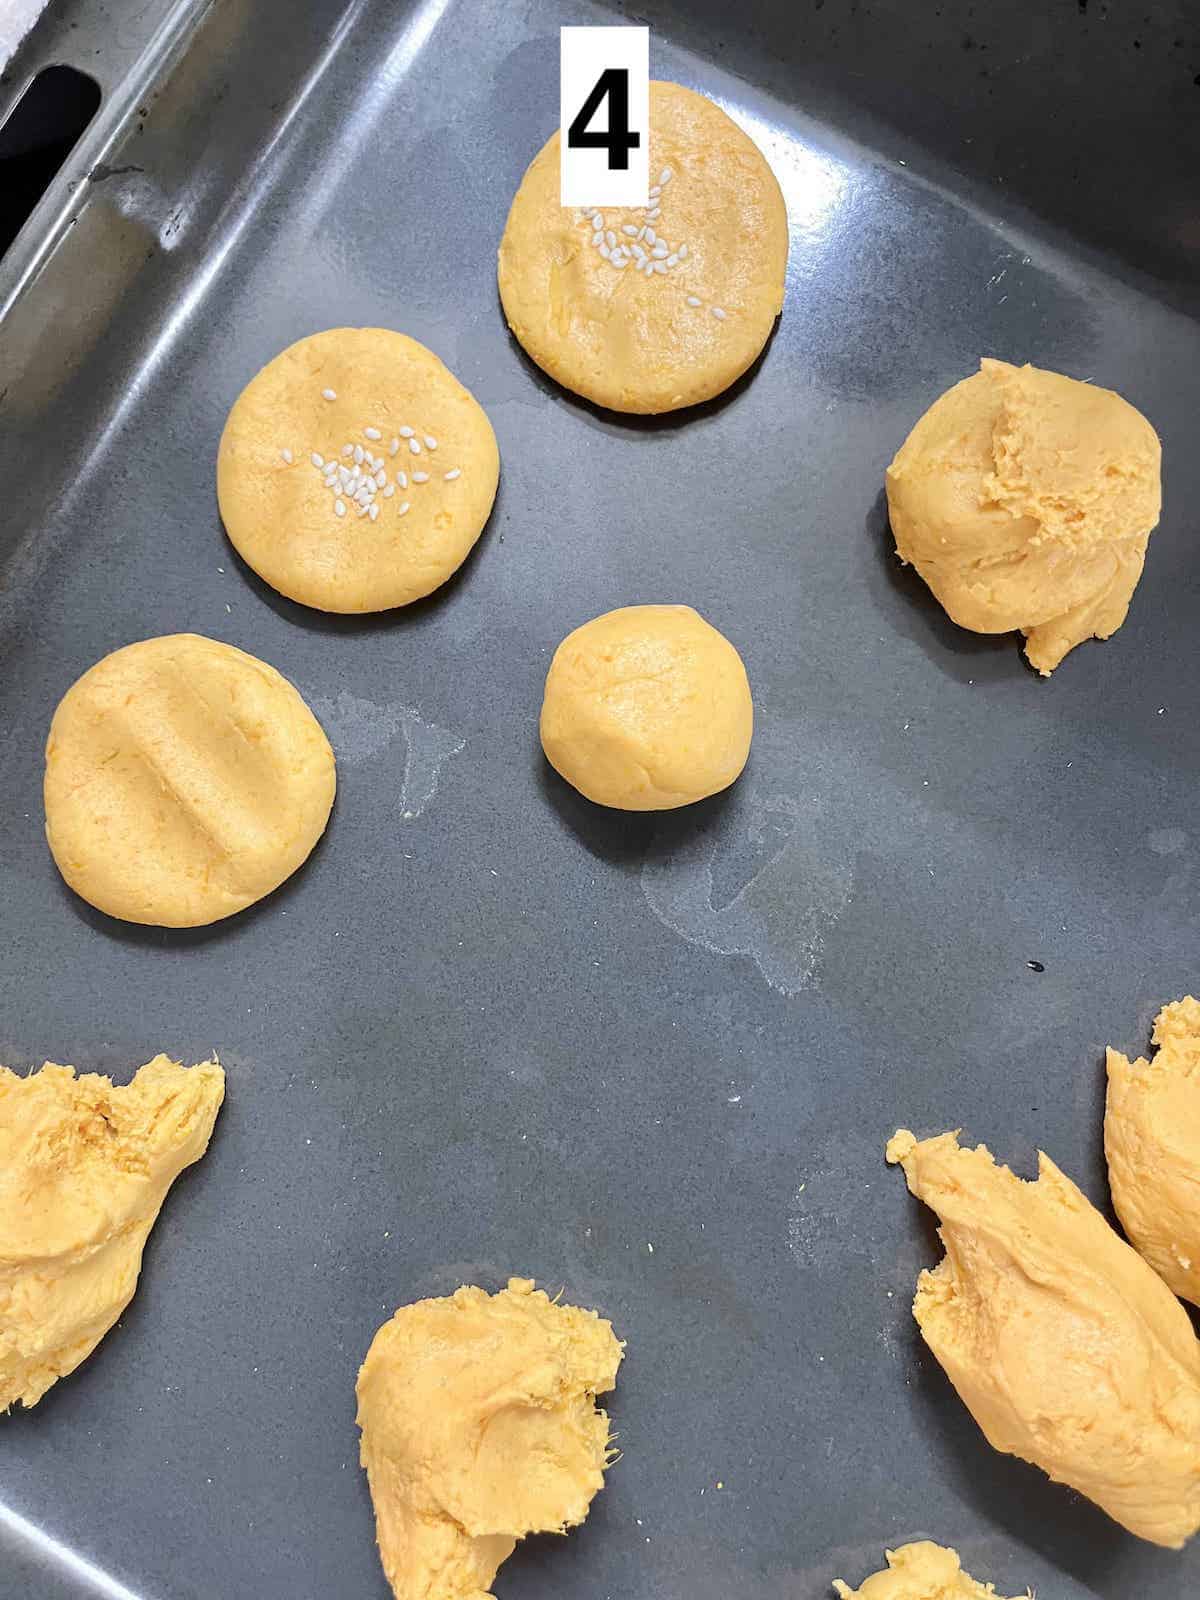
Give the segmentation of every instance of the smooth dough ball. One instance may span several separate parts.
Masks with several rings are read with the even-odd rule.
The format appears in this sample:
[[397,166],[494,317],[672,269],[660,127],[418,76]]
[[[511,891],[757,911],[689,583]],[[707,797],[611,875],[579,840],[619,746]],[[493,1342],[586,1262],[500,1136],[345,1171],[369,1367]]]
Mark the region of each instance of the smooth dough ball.
[[834,1588],[842,1600],[999,1600],[992,1585],[978,1582],[962,1570],[960,1558],[955,1550],[937,1545],[930,1541],[916,1541],[886,1552],[887,1567],[867,1579],[860,1588],[852,1590],[844,1581],[835,1580]]
[[692,608],[681,605],[642,605],[611,611],[574,630],[558,647],[547,675],[540,727],[542,744],[549,763],[570,783],[593,802],[625,810],[657,810],[684,806],[725,789],[735,781],[746,764],[753,730],[753,706],[745,667],[735,647]]
[[1177,1295],[1200,1307],[1200,1001],[1190,996],[1164,1007],[1156,1021],[1152,1038],[1158,1052],[1152,1058],[1132,1061],[1111,1047],[1107,1053],[1107,1096],[1104,1138],[1113,1203],[1124,1230],[1135,1247]]
[[379,328],[338,328],[303,338],[266,365],[241,393],[230,412],[219,447],[217,482],[220,511],[230,540],[246,562],[271,586],[293,600],[329,612],[364,613],[401,606],[432,593],[458,569],[476,542],[490,514],[498,485],[499,459],[495,436],[484,410],[432,352],[405,335]]
[[624,1349],[609,1323],[593,1312],[551,1300],[528,1279],[513,1278],[497,1295],[466,1285],[450,1296],[404,1305],[378,1330],[357,1378],[361,1462],[368,1475],[382,1565],[397,1600],[486,1600],[499,1567],[527,1534],[563,1532],[584,1520],[611,1458],[609,1422],[595,1397],[613,1389]]
[[508,325],[529,356],[556,381],[599,405],[625,412],[660,413],[702,402],[724,391],[753,363],[766,342],[783,303],[788,237],[785,201],[769,165],[753,141],[709,99],[673,83],[650,83],[650,206],[586,212],[560,206],[560,136],[556,132],[531,164],[511,207],[499,254],[499,288]]
[[1029,662],[1045,676],[1077,645],[1092,637],[1107,639],[1122,625],[1143,567],[1149,535],[1161,511],[1161,446],[1153,427],[1133,406],[1111,391],[1036,368],[983,358],[979,372],[943,393],[916,424],[887,471],[886,486],[891,525],[900,559],[915,566],[954,622],[981,634],[1023,630]]
[[295,688],[275,668],[231,646],[193,634],[152,638],[117,650],[89,669],[66,693],[53,716],[47,745],[44,787],[47,839],[56,864],[70,887],[98,909],[126,921],[173,927],[204,925],[232,915],[272,892],[304,862],[324,830],[336,792],[334,756],[323,731]]

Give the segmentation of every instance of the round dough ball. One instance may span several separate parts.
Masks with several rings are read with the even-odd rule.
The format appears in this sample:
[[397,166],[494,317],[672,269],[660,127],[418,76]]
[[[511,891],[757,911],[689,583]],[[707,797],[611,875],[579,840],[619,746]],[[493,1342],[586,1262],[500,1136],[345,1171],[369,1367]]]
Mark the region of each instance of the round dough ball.
[[[499,288],[508,325],[529,356],[556,381],[599,405],[625,412],[660,413],[695,404],[725,391],[758,357],[782,308],[788,243],[787,214],[778,182],[755,143],[709,99],[673,83],[650,83],[650,208],[606,208],[598,215],[561,207],[559,136],[556,132],[531,164],[513,201],[499,252]],[[655,266],[648,274],[639,265],[638,250]]]
[[335,793],[335,759],[324,732],[295,688],[271,666],[229,645],[191,634],[177,634],[134,643],[103,657],[68,690],[54,714],[47,743],[44,788],[47,839],[56,864],[71,889],[103,912],[128,921],[172,927],[201,926],[234,914],[273,891],[303,863],[324,831]]
[[1091,637],[1108,638],[1123,622],[1143,567],[1149,535],[1161,510],[1161,446],[1151,423],[1116,393],[1048,371],[984,358],[979,372],[950,388],[921,417],[886,472],[887,499],[898,555],[916,567],[954,622],[981,634],[1023,630],[1029,662],[1047,676],[1076,645]]
[[299,340],[266,365],[240,394],[230,413],[219,445],[217,482],[220,512],[231,543],[260,577],[287,597],[321,610],[343,613],[373,612],[408,604],[433,592],[458,569],[477,540],[490,514],[498,485],[499,457],[494,432],[483,409],[431,351],[402,334],[384,329],[338,328]]
[[581,626],[565,638],[554,655],[547,677],[540,726],[542,744],[549,763],[570,783],[593,802],[625,810],[657,810],[684,806],[725,789],[735,781],[746,764],[753,730],[753,706],[745,667],[735,647],[692,608],[682,605],[643,605],[614,610]]

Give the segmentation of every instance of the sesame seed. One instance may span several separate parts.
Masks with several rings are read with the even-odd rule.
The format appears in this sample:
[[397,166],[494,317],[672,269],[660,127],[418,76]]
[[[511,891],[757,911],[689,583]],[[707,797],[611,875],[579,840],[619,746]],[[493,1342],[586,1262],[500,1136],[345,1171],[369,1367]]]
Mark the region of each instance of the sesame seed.
[[724,309],[718,306],[714,306],[711,308],[713,316],[720,320],[725,320],[727,314]]
[[419,455],[421,452],[421,446],[419,441],[414,436],[409,441],[410,452],[414,455]]
[[616,245],[616,236],[613,229],[606,230],[605,239],[610,249]]
[[608,245],[602,243],[599,247],[599,252],[602,258],[607,260],[611,258],[611,252]]
[[353,445],[348,443],[343,446],[342,453],[345,456],[350,456],[353,452]]
[[611,264],[619,270],[623,270],[628,264],[628,257],[623,256],[619,259],[614,256],[611,259]]
[[625,235],[632,237],[638,237],[638,227],[632,224],[625,224],[622,230]]
[[444,476],[445,481],[455,481],[461,474],[461,469],[455,468],[445,473]]
[[408,479],[406,474],[402,471],[397,471],[396,476],[396,481],[401,489],[406,489],[408,486]]
[[382,467],[375,473],[375,481],[378,487],[382,488],[386,482],[386,473]]
[[664,260],[657,260],[652,263],[653,270],[660,274],[665,274],[668,270]]
[[312,464],[319,469],[324,467],[324,457],[316,451],[312,451],[310,457]]
[[428,435],[424,437],[424,443],[427,449],[435,451],[438,447],[438,442],[436,438]]
[[633,252],[639,263],[646,259],[646,251],[636,242],[633,246]]
[[687,305],[694,307],[699,307],[702,303],[699,297],[690,294],[687,298]]
[[592,219],[594,228],[602,232],[605,230],[605,219],[602,213],[597,210],[593,215]]
[[365,437],[372,440],[379,440],[382,436],[381,431],[377,428],[372,426],[368,426],[363,429]]
[[376,504],[372,504],[369,508],[369,512],[370,518],[373,522],[377,520],[381,508]]
[[649,197],[652,199],[658,197],[662,192],[660,183],[650,186],[649,193]]
[[400,441],[398,437],[393,437],[390,444],[390,453],[393,457],[397,453],[400,447]]
[[640,241],[646,234],[647,230],[645,226],[642,226],[638,231],[636,238]]
[[325,388],[322,392],[323,398],[329,401],[333,401],[337,399],[336,392],[331,388]]
[[335,512],[338,517],[344,517],[346,513],[346,506],[344,500],[340,497],[335,500]]
[[652,253],[656,259],[665,259],[668,254],[668,246],[661,241],[655,243]]
[[410,508],[410,503],[407,501],[403,501],[398,508],[398,515],[401,516],[406,515]]
[[647,226],[644,230],[644,234],[647,242],[652,246],[657,242],[657,235],[653,227]]
[[647,221],[652,222],[657,221],[661,214],[661,208],[657,206],[646,212]]
[[660,174],[658,182],[660,186],[664,186],[671,180],[673,173],[671,168],[665,167]]
[[362,446],[356,445],[353,452],[353,458],[356,465],[361,465],[364,459],[364,452]]
[[396,486],[395,484],[389,483],[383,488],[383,498],[390,498],[394,495]]
[[679,258],[678,253],[672,253],[667,258],[667,266],[673,268],[678,264]]
[[678,255],[681,260],[686,258],[688,254],[688,247],[686,243],[679,245]]
[[593,232],[591,240],[592,246],[599,246],[603,240],[603,233],[600,229]]
[[427,472],[413,472],[412,479],[413,483],[423,483],[428,481],[429,475]]
[[290,449],[286,449],[281,450],[281,456],[285,463],[292,464],[293,460],[293,455]]

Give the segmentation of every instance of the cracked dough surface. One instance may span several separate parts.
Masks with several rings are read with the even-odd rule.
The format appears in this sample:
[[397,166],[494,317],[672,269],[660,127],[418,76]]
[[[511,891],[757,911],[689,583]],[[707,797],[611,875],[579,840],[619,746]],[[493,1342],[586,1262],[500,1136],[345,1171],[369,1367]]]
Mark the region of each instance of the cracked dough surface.
[[374,1502],[381,1561],[397,1600],[486,1600],[497,1571],[523,1537],[536,1532],[561,1533],[584,1520],[610,1458],[609,1422],[594,1397],[613,1389],[623,1350],[609,1323],[590,1311],[553,1302],[529,1280],[514,1278],[496,1295],[466,1285],[451,1295],[404,1306],[377,1332],[357,1379],[361,1456]]
[[994,1449],[1016,1455],[1085,1495],[1130,1531],[1155,1543],[1177,1549],[1200,1527],[1200,1346],[1184,1309],[1162,1281],[1046,1155],[1039,1154],[1039,1179],[1028,1183],[995,1162],[987,1148],[961,1149],[953,1132],[921,1141],[902,1128],[887,1145],[888,1160],[902,1164],[910,1190],[938,1214],[945,1257],[935,1269],[921,1272],[913,1310],[923,1336]]
[[1107,1051],[1107,1095],[1104,1137],[1113,1202],[1123,1228],[1137,1250],[1179,1296],[1200,1306],[1200,1002],[1190,996],[1163,1008],[1156,1021],[1152,1038],[1157,1051],[1152,1060],[1131,1060],[1112,1048]]
[[325,829],[335,792],[334,756],[322,729],[295,688],[271,666],[227,644],[187,633],[133,643],[101,659],[68,690],[53,716],[46,751],[44,790],[47,841],[62,876],[78,895],[107,914],[138,923],[177,927],[207,924],[238,912],[277,888],[305,861]]
[[[555,133],[529,166],[512,204],[499,251],[498,284],[508,326],[530,357],[557,382],[599,405],[624,412],[661,413],[707,400],[727,389],[758,357],[782,308],[788,245],[787,215],[779,183],[755,143],[712,100],[674,83],[650,82],[650,185],[670,171],[651,230],[669,246],[662,273],[645,274],[630,264],[619,270],[601,255],[583,212],[560,206],[559,133]],[[648,225],[641,209],[609,207],[603,211],[604,231],[629,249],[634,242],[624,230]],[[654,244],[646,237],[637,243],[649,254]],[[667,266],[683,245],[687,255]]]
[[539,730],[546,757],[564,779],[595,803],[626,810],[654,810],[681,807],[729,787],[745,767],[753,731],[753,705],[744,665],[735,647],[692,608],[678,605],[646,605],[619,609],[589,621],[566,636],[554,654],[546,682]]
[[886,485],[891,525],[900,559],[914,565],[953,621],[980,634],[1023,630],[1029,662],[1047,676],[1076,645],[1092,637],[1107,639],[1122,625],[1142,571],[1149,536],[1161,511],[1161,446],[1151,423],[1117,393],[1052,372],[984,358],[977,373],[948,389],[921,417],[887,470]]
[[[336,328],[305,337],[276,356],[246,385],[229,414],[218,450],[217,484],[220,512],[229,538],[244,560],[271,586],[295,601],[333,613],[366,613],[406,605],[438,589],[464,562],[490,516],[498,485],[500,454],[485,410],[432,352],[406,335],[380,328]],[[378,517],[360,513],[352,494],[327,488],[323,479],[330,463],[352,470],[367,465],[344,453],[347,444],[381,463],[367,470]]]
[[886,1552],[887,1568],[871,1576],[857,1589],[852,1589],[843,1581],[835,1580],[833,1587],[842,1600],[990,1600],[995,1594],[995,1585],[979,1583],[964,1572],[957,1552],[928,1541],[916,1541]]
[[144,1245],[174,1178],[204,1154],[224,1093],[224,1073],[216,1061],[185,1068],[161,1054],[140,1069],[128,1086],[114,1087],[109,1078],[50,1063],[23,1078],[0,1066],[0,1413],[18,1402],[32,1408],[53,1384],[84,1361],[129,1304],[137,1284]]

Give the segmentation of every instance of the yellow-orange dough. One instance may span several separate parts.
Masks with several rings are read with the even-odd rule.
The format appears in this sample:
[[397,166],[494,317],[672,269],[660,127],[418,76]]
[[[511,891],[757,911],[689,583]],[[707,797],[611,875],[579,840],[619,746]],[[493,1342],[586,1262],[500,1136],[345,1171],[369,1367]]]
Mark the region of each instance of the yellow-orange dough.
[[1156,1021],[1152,1039],[1158,1051],[1151,1061],[1141,1057],[1132,1062],[1114,1048],[1107,1051],[1107,1100],[1104,1137],[1113,1202],[1124,1229],[1134,1246],[1178,1295],[1200,1306],[1200,1002],[1190,996],[1163,1008]]
[[17,1403],[33,1407],[53,1384],[84,1361],[129,1304],[137,1284],[144,1245],[169,1188],[180,1172],[203,1156],[224,1094],[224,1072],[214,1060],[188,1069],[160,1054],[137,1072],[129,1086],[115,1088],[109,1078],[89,1073],[76,1078],[73,1068],[49,1063],[25,1078],[0,1067],[0,1413]]
[[267,583],[295,601],[330,612],[363,614],[405,605],[433,592],[458,569],[478,539],[492,508],[498,484],[499,458],[494,432],[483,408],[430,350],[400,333],[378,328],[336,328],[301,339],[268,363],[241,392],[228,417],[218,451],[217,487],[220,510],[229,538],[243,558]]
[[[761,351],[782,308],[788,244],[787,216],[779,184],[756,144],[710,100],[675,83],[650,83],[650,185],[649,208],[606,208],[598,214],[561,207],[559,133],[555,133],[530,165],[512,204],[499,252],[499,288],[508,325],[529,356],[558,382],[599,405],[625,412],[660,413],[695,404],[721,393],[749,367]],[[635,250],[662,270],[641,271]]]
[[56,863],[71,889],[100,910],[127,921],[176,927],[206,924],[236,913],[274,890],[304,862],[324,830],[335,794],[334,757],[323,731],[295,688],[272,667],[230,645],[182,633],[147,640],[118,649],[93,666],[69,689],[54,714],[47,743],[44,788],[47,839]]
[[520,1539],[534,1532],[561,1533],[584,1520],[610,1459],[609,1422],[594,1397],[613,1389],[623,1350],[609,1323],[589,1311],[553,1302],[528,1279],[514,1278],[494,1296],[475,1286],[403,1307],[377,1332],[358,1376],[357,1391],[362,1463],[368,1474],[382,1563],[397,1600],[486,1600],[497,1571]]
[[939,1546],[929,1541],[916,1541],[886,1552],[887,1569],[870,1576],[858,1589],[852,1589],[843,1581],[835,1580],[833,1587],[842,1600],[990,1600],[995,1594],[995,1585],[979,1583],[962,1570],[960,1558],[955,1550]]
[[891,525],[900,559],[914,565],[955,623],[981,634],[1023,630],[1029,662],[1047,676],[1076,645],[1092,637],[1107,639],[1122,625],[1143,567],[1149,535],[1161,511],[1161,447],[1153,427],[1134,407],[1112,391],[1044,370],[984,358],[979,372],[951,387],[919,419],[886,473]]
[[575,630],[564,639],[550,662],[539,728],[546,758],[567,781],[596,803],[627,810],[653,810],[680,807],[723,790],[737,779],[747,760],[753,729],[753,706],[744,664],[733,645],[689,606],[644,604],[603,614]]
[[920,1276],[913,1311],[924,1338],[994,1449],[1017,1455],[1088,1497],[1130,1531],[1159,1545],[1178,1548],[1200,1527],[1200,1347],[1184,1309],[1159,1278],[1046,1155],[1039,1155],[1039,1179],[1027,1183],[996,1162],[986,1147],[961,1149],[953,1132],[921,1141],[902,1128],[888,1144],[887,1159],[902,1164],[910,1190],[938,1214],[945,1258]]

